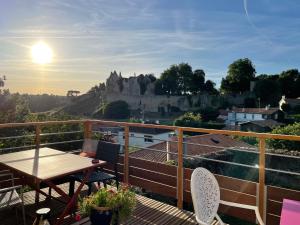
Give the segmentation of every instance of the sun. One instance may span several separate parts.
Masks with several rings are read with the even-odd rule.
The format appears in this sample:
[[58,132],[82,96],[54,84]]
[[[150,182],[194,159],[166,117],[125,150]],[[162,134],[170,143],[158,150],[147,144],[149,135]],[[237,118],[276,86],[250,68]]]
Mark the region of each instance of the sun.
[[35,44],[31,47],[31,51],[32,61],[35,63],[40,64],[42,65],[47,64],[52,62],[53,54],[52,49],[45,43],[41,41]]

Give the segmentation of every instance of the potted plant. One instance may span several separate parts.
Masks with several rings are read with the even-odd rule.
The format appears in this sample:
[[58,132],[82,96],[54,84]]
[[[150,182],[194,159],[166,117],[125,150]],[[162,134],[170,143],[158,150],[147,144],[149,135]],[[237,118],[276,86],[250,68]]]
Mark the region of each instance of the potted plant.
[[91,225],[97,225],[99,224],[104,225],[115,224],[119,221],[123,221],[127,219],[132,213],[135,207],[136,202],[135,193],[131,191],[129,187],[125,186],[121,186],[118,190],[114,188],[100,188],[96,193],[79,200],[79,206],[80,214],[89,216],[91,221]]

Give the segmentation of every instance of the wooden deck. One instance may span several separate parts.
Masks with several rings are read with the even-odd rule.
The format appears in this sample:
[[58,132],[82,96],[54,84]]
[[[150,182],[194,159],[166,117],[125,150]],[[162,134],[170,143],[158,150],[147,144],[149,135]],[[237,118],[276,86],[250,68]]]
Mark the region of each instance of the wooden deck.
[[[135,210],[132,216],[125,222],[120,224],[125,225],[161,225],[165,224],[172,225],[196,225],[193,214],[191,212],[180,210],[176,207],[142,196],[138,195],[137,198],[137,205]],[[91,225],[87,217],[81,221],[75,223],[72,225]]]
[[[179,210],[177,207],[166,204],[137,194],[137,205],[135,210],[132,216],[125,222],[120,224],[125,225],[144,225],[142,224],[161,225],[165,224],[172,225],[195,225],[197,224],[192,213],[188,211]],[[34,219],[36,207],[34,202],[35,192],[33,191],[24,193],[25,209],[27,217],[27,224],[32,224]],[[43,207],[47,207],[51,208],[53,217],[58,214],[58,212],[62,210],[64,206],[63,204],[55,200],[46,200],[44,196],[40,195],[40,203],[39,208]],[[22,224],[21,219],[17,220],[14,210],[0,212],[0,217],[1,225],[11,225]],[[85,218],[79,222],[77,222],[72,218],[70,217],[65,219],[64,225],[90,225],[88,218]],[[68,185],[66,184],[62,186],[62,188],[68,190]],[[58,197],[58,194],[53,191],[52,195]],[[19,211],[17,218],[21,218],[21,215]],[[85,186],[84,191],[85,192],[86,188]]]

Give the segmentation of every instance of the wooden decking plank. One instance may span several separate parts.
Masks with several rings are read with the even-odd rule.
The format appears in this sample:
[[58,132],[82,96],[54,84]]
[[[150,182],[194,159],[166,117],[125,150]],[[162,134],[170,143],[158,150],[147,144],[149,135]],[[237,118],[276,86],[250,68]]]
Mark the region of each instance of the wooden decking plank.
[[155,201],[156,202],[151,203],[150,205],[146,205],[146,207],[144,211],[145,212],[139,215],[135,215],[135,214],[131,217],[134,219],[131,223],[127,222],[127,224],[136,225],[134,224],[138,225],[141,224],[141,219],[143,222],[143,224],[153,224],[152,222],[153,218],[155,218],[160,210],[164,207],[163,203]]
[[163,203],[155,201],[150,201],[146,198],[144,197],[140,197],[138,200],[138,206],[136,207],[140,207],[140,210],[138,212],[134,212],[131,218],[123,224],[131,224],[135,223],[138,219],[139,218],[145,218],[149,213],[152,209],[159,208]]

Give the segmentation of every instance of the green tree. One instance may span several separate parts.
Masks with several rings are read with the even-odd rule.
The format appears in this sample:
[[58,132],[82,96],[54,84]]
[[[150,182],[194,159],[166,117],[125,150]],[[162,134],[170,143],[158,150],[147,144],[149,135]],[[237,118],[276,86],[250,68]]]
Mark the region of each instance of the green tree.
[[289,98],[296,98],[300,96],[300,74],[298,70],[296,69],[289,69],[291,70],[283,71],[279,76],[279,81],[281,86],[282,94]]
[[211,80],[207,80],[204,85],[204,91],[209,94],[214,95],[220,94],[219,93],[218,91],[215,87],[216,84],[212,81]]
[[219,111],[216,109],[211,107],[208,107],[201,109],[196,112],[197,114],[198,112],[201,116],[202,121],[206,122],[211,121],[215,121],[219,115]]
[[253,90],[254,93],[257,98],[260,98],[261,102],[265,104],[278,105],[278,101],[280,100],[281,96],[281,91],[280,82],[279,84],[278,80],[274,79],[273,76],[259,76],[257,81],[255,82],[255,86]]
[[194,71],[190,82],[189,85],[189,90],[192,94],[196,94],[200,93],[204,90],[205,78],[205,72],[203,71],[204,70],[198,69]]
[[194,75],[192,69],[192,68],[189,64],[185,63],[183,63],[176,65],[172,65],[161,74],[160,78],[156,82],[155,89],[155,93],[157,94],[176,95],[180,95],[189,93],[191,90],[190,86],[193,81],[193,77]]
[[[300,151],[300,143],[299,141],[281,140],[272,139],[268,139],[267,142],[269,147],[273,148],[274,149],[279,149],[295,151]],[[278,127],[272,130],[271,134],[276,134],[295,135],[300,135],[300,123],[296,123],[282,127]]]
[[201,127],[201,125],[202,119],[200,114],[198,113],[186,112],[188,113],[186,113],[175,120],[174,123],[175,126],[192,127]]
[[104,118],[111,119],[124,119],[129,118],[130,114],[129,106],[126,101],[119,100],[107,104],[104,110]]
[[254,66],[251,61],[247,58],[243,58],[245,59],[239,59],[235,61],[231,64],[229,65],[227,75],[226,77],[222,79],[221,86],[221,90],[226,93],[242,93],[250,90],[250,81],[254,80],[256,71]]
[[182,63],[178,65],[178,79],[179,77],[178,83],[180,94],[186,94],[191,91],[191,85],[193,81],[193,73],[192,68],[189,64],[185,63]]

